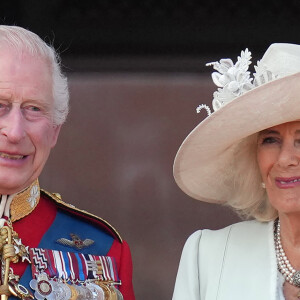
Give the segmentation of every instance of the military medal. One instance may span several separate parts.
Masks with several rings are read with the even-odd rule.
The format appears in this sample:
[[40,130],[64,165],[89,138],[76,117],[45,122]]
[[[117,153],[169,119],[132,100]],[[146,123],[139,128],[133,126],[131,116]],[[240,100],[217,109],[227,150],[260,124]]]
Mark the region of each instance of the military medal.
[[[43,297],[44,298],[50,295],[53,291],[53,286],[48,282],[50,281],[43,280],[39,280],[37,284],[36,289]],[[34,290],[34,286],[32,285],[31,286]]]
[[71,292],[71,296],[70,296],[69,300],[75,300],[77,299],[79,294],[78,294],[77,290],[74,285],[68,284],[68,286]]
[[111,299],[114,300],[118,300],[117,294],[114,287],[110,285],[109,287],[111,294]]
[[118,300],[123,300],[124,299],[122,293],[118,290],[120,289],[115,288],[117,287],[112,286],[111,287],[114,291],[116,293],[117,297]]
[[18,283],[19,282],[15,279],[11,279],[10,281],[9,279],[8,286],[9,290],[12,295],[20,299],[28,300],[33,299],[34,299],[34,297],[28,289],[22,285]]
[[92,292],[89,289],[82,285],[76,285],[75,288],[77,289],[78,293],[78,299],[94,300],[93,296]]
[[96,284],[92,283],[88,283],[86,286],[86,288],[87,288],[92,292],[93,298],[95,300],[105,300],[105,296],[104,292],[102,288]]
[[71,297],[72,293],[68,285],[63,283],[54,281],[52,284],[54,289],[54,291],[55,299],[64,300],[69,300]]
[[54,289],[52,284],[48,278],[46,273],[40,273],[37,277],[37,279],[32,279],[29,284],[32,289],[36,291],[35,292],[34,295],[36,299],[41,300],[47,299],[48,300],[55,300],[55,296],[53,292],[55,290]]
[[114,300],[113,297],[111,290],[108,285],[107,285],[102,282],[98,281],[97,284],[98,285],[103,289],[104,293],[104,299],[109,299]]

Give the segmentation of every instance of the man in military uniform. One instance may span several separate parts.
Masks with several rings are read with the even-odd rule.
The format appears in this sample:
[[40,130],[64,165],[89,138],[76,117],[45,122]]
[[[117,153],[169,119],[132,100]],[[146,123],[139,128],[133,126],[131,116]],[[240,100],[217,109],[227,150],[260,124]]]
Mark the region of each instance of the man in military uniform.
[[102,219],[63,202],[57,194],[52,194],[40,189],[38,179],[51,150],[55,145],[62,125],[68,113],[68,93],[67,80],[61,72],[57,55],[54,50],[33,33],[17,26],[6,26],[0,25],[0,234],[1,274],[0,291],[1,299],[118,299],[133,300],[132,275],[132,265],[129,247],[112,226]]

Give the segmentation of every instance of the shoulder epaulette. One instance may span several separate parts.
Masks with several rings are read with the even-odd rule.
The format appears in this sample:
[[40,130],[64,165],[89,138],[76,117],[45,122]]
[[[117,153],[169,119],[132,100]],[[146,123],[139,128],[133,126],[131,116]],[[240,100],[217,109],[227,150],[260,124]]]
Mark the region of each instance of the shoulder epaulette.
[[74,206],[75,205],[69,204],[67,203],[62,200],[60,194],[56,193],[51,193],[41,189],[41,194],[42,194],[49,198],[57,204],[57,205],[63,209],[76,214],[84,217],[87,219],[91,220],[95,223],[99,224],[107,230],[115,237],[122,243],[122,239],[120,235],[114,227],[105,220],[99,217],[84,210],[79,209]]

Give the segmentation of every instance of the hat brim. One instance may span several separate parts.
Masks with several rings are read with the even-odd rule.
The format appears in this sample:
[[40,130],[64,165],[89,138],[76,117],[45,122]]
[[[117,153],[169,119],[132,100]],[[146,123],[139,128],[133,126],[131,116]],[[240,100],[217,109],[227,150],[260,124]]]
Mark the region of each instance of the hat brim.
[[292,75],[276,80],[258,87],[235,99],[212,114],[199,124],[186,138],[179,149],[175,158],[173,170],[175,180],[179,187],[188,195],[198,200],[214,203],[220,203],[227,202],[233,191],[233,187],[226,171],[227,163],[233,160],[234,150],[233,146],[243,139],[253,134],[270,127],[300,119],[300,72]]

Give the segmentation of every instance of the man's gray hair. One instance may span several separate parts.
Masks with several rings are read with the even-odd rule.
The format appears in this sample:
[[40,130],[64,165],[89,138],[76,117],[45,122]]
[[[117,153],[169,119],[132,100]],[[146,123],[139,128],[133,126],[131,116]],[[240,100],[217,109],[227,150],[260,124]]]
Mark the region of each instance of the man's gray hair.
[[17,51],[27,51],[30,55],[37,56],[45,60],[49,67],[52,74],[52,89],[54,104],[53,121],[55,125],[59,125],[65,122],[69,109],[69,95],[67,79],[62,72],[60,64],[60,58],[58,54],[51,45],[49,45],[42,40],[39,36],[32,32],[21,27],[15,26],[0,25],[0,46],[5,45],[12,48]]

